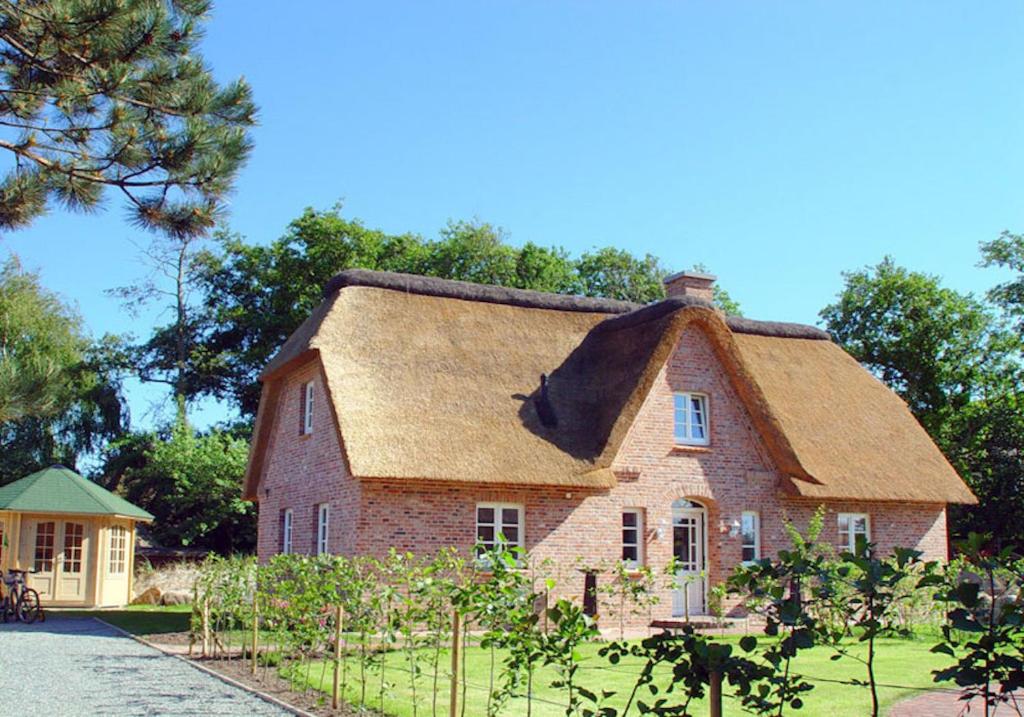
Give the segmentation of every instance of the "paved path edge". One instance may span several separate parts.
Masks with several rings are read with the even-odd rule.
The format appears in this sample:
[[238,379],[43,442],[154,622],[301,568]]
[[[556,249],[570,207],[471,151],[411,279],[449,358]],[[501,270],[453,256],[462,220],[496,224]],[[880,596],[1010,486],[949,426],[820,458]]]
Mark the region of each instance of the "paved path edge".
[[185,663],[193,668],[212,676],[227,684],[245,691],[265,701],[283,709],[299,717],[318,717],[312,713],[306,711],[216,671],[186,657],[164,649],[160,645],[151,642],[142,637],[129,632],[96,616],[91,618],[120,634],[161,653]]

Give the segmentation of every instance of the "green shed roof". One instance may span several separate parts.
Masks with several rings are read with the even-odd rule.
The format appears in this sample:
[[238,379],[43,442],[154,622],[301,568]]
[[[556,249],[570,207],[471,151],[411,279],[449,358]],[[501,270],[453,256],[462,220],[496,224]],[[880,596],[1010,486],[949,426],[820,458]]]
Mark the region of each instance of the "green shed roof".
[[0,510],[7,510],[34,513],[62,513],[122,516],[150,522],[154,518],[151,514],[61,465],[55,465],[32,474],[0,488]]

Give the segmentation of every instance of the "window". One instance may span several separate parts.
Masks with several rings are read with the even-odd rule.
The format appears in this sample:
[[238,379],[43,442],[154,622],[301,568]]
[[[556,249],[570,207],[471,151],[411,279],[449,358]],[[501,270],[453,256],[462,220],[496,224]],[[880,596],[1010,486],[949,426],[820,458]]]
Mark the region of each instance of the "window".
[[33,569],[37,572],[49,573],[53,571],[53,566],[55,531],[55,522],[37,522],[34,561]]
[[292,550],[293,514],[292,509],[284,509],[281,513],[281,539],[280,552],[283,554],[290,554]]
[[870,526],[868,514],[848,513],[838,513],[838,522],[840,547],[852,552],[856,551],[856,541],[858,536],[862,536],[865,541],[870,541]]
[[82,559],[84,536],[84,525],[76,523],[66,522],[64,528],[64,562],[61,569],[66,573],[80,573],[82,570]]
[[759,514],[754,511],[744,511],[741,516],[742,554],[742,563],[748,564],[761,559],[761,555]]
[[111,528],[110,539],[109,564],[109,572],[112,574],[122,574],[126,572],[127,540],[127,529],[122,526],[115,526]]
[[523,507],[516,504],[482,503],[477,505],[476,514],[476,532],[478,556],[483,554],[499,545],[504,545],[508,547],[523,547]]
[[317,522],[316,545],[316,555],[328,553],[329,511],[330,507],[328,503],[322,503],[317,506]]
[[676,444],[693,445],[708,445],[707,397],[703,394],[689,393],[675,393],[674,398],[674,435]]
[[302,434],[307,435],[312,433],[313,429],[313,409],[314,399],[313,382],[308,382],[303,385],[302,392]]
[[628,569],[638,569],[642,563],[642,546],[643,526],[642,511],[638,509],[625,509],[622,514],[622,561]]

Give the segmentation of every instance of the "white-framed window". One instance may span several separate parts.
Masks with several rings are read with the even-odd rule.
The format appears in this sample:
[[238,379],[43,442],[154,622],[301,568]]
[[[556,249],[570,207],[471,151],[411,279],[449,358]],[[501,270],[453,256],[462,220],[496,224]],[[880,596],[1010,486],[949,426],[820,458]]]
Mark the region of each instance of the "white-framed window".
[[628,569],[638,569],[643,563],[643,511],[639,509],[623,509],[622,516],[622,561]]
[[313,430],[314,389],[314,383],[311,381],[304,384],[302,390],[302,433],[305,435],[311,434]]
[[742,562],[746,565],[761,559],[760,523],[759,513],[755,511],[744,511],[741,516],[742,556]]
[[325,554],[328,552],[329,518],[330,507],[328,503],[321,503],[317,507],[316,555]]
[[109,565],[109,573],[114,574],[122,574],[126,572],[127,540],[127,529],[123,526],[112,526],[110,534]]
[[524,510],[523,506],[515,504],[499,503],[479,503],[476,507],[476,533],[478,556],[494,548],[499,544],[503,544],[507,547],[521,547],[525,546],[524,539],[523,522]]
[[708,427],[708,403],[706,394],[684,392],[674,394],[674,437],[676,444],[689,445],[705,445],[709,444]]
[[283,510],[281,516],[281,554],[290,554],[292,550],[293,520],[293,510],[289,508]]
[[865,541],[870,541],[870,520],[868,514],[858,513],[838,513],[838,527],[840,547],[854,553],[856,546],[856,538],[861,535]]

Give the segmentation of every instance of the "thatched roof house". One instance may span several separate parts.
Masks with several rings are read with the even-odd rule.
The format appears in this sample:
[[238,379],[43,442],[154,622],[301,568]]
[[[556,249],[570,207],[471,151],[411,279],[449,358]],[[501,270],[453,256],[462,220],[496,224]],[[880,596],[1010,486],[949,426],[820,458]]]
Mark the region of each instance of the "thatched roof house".
[[[735,564],[787,547],[786,521],[805,525],[817,507],[824,506],[832,523],[829,535],[839,548],[851,548],[862,535],[882,548],[917,547],[934,559],[946,555],[946,504],[976,500],[901,400],[815,327],[726,317],[711,305],[711,276],[684,273],[667,279],[668,299],[649,305],[554,295],[397,274],[353,270],[340,273],[325,289],[325,299],[267,366],[245,481],[245,496],[260,503],[259,554],[264,559],[277,552],[379,553],[394,548],[427,551],[452,544],[466,550],[503,540],[564,565],[621,560],[662,570],[673,556],[686,586],[662,596],[661,618],[705,610],[708,586],[723,579]],[[569,595],[582,595],[576,571],[566,568]]]
[[[311,356],[318,357],[349,471],[357,478],[399,478],[532,485],[612,487],[616,480],[610,468],[656,376],[687,325],[705,332],[784,476],[785,491],[815,498],[974,503],[975,499],[901,399],[831,341],[827,333],[809,326],[726,317],[700,298],[682,295],[643,307],[624,302],[555,295],[393,273],[351,270],[338,274],[326,288],[324,301],[290,338],[263,372],[264,389],[246,482],[246,496],[254,498],[271,428],[267,413],[279,398],[280,378]],[[537,410],[541,374],[547,376],[546,402],[558,423],[546,426]]]

